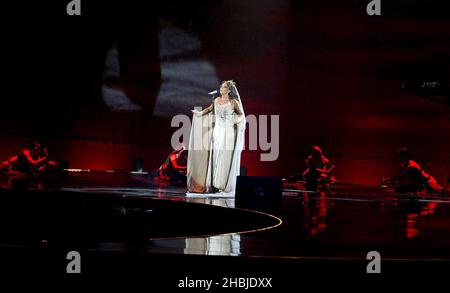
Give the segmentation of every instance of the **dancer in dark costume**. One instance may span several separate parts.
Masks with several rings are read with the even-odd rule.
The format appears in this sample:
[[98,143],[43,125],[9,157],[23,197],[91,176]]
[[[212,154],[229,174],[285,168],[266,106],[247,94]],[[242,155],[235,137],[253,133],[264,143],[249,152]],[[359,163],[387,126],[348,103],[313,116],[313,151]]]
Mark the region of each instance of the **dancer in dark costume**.
[[336,183],[336,179],[330,175],[331,171],[334,169],[334,165],[331,166],[330,162],[322,153],[321,147],[316,146],[311,147],[311,154],[306,161],[307,170],[303,174],[303,178],[305,181],[305,185],[306,189],[312,191],[316,191],[318,187],[318,184],[326,185],[327,184],[332,184]]
[[159,168],[157,172],[159,180],[168,181],[186,181],[187,157],[187,152],[182,145],[181,149],[171,152],[166,159],[166,160]]
[[412,159],[412,154],[410,150],[406,148],[401,148],[398,152],[398,156],[402,163],[402,174],[389,179],[392,182],[398,182],[399,186],[395,190],[400,193],[416,192],[426,190],[431,193],[440,193],[444,191],[443,187],[439,185],[435,178],[427,173],[421,168],[419,164]]

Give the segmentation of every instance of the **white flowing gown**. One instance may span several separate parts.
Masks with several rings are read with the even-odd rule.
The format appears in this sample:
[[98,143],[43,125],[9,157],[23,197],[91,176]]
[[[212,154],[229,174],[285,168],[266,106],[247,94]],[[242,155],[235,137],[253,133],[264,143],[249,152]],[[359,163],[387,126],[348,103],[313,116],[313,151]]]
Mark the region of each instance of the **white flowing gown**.
[[230,172],[234,149],[235,137],[235,126],[234,108],[230,101],[229,103],[221,105],[215,102],[215,124],[212,137],[213,149],[212,164],[213,170],[212,174],[213,178],[213,186],[222,191],[226,189],[227,182],[230,176],[237,176],[231,172]]
[[208,193],[215,187],[222,193],[234,194],[236,183],[236,178],[239,174],[240,166],[240,158],[243,145],[245,126],[246,121],[240,101],[236,100],[230,100],[230,102],[225,104],[218,104],[215,100],[213,103],[212,111],[207,114],[200,116],[194,115],[189,143],[187,182],[188,191],[198,193]]

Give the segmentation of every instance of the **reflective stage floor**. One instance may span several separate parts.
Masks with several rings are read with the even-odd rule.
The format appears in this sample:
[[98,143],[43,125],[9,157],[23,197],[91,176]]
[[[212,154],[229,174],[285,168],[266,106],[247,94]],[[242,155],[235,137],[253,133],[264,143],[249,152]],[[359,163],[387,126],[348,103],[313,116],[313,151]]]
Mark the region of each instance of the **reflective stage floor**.
[[265,276],[269,274],[277,275],[288,270],[335,275],[341,273],[348,277],[365,276],[368,262],[366,258],[369,251],[378,251],[383,261],[383,272],[391,276],[398,275],[398,271],[411,273],[450,272],[450,199],[430,196],[399,195],[377,187],[339,185],[332,191],[314,193],[284,189],[281,202],[275,205],[257,204],[242,206],[230,197],[187,196],[185,187],[152,181],[140,175],[102,174],[72,174],[56,183],[29,182],[18,186],[3,180],[0,201],[2,205],[1,221],[0,254],[20,270],[20,261],[35,257],[38,264],[44,259],[50,272],[64,273],[65,252],[75,250],[88,257],[90,265],[85,267],[85,271],[94,274],[100,271],[137,272],[141,273],[156,269],[149,264],[173,265],[169,279],[175,281],[187,271],[198,275],[236,272],[243,275],[256,271]]

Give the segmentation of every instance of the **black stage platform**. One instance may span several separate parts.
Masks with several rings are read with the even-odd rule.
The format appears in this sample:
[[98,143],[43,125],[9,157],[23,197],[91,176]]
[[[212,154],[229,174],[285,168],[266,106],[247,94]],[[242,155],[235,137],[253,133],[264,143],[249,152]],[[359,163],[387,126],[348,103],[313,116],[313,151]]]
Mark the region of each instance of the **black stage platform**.
[[[349,279],[397,278],[401,276],[446,274],[450,267],[450,199],[428,196],[399,195],[376,187],[339,185],[332,191],[314,193],[284,189],[281,204],[273,206],[253,206],[257,211],[235,206],[235,198],[185,196],[185,187],[149,180],[143,175],[132,175],[121,173],[85,173],[73,173],[55,182],[30,181],[19,185],[3,179],[0,193],[1,211],[0,264],[7,272],[22,271],[25,266],[31,271],[71,278],[76,277],[66,274],[66,252],[77,251],[82,255],[82,274],[76,278],[89,278],[104,274],[116,274],[120,276],[145,276],[154,282],[165,282],[171,287],[177,287],[177,280],[189,276],[198,278],[247,277],[273,277],[273,282],[294,285],[297,281],[289,277],[292,272],[311,277],[332,278],[339,275]],[[369,262],[366,258],[368,251],[379,251],[382,261],[381,274],[366,274],[366,267]]]

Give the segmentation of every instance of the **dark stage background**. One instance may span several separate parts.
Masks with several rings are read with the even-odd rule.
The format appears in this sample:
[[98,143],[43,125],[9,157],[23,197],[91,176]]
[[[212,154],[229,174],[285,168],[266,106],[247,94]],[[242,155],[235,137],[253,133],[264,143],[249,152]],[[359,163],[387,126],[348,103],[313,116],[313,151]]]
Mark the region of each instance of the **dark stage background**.
[[[5,5],[3,11],[12,18],[2,19],[2,89],[0,125],[0,152],[2,161],[16,152],[31,138],[41,138],[55,158],[66,160],[72,168],[132,170],[135,159],[143,160],[145,170],[156,169],[171,150],[170,138],[175,129],[170,126],[171,116],[182,113],[189,114],[194,105],[206,106],[209,102],[208,92],[214,89],[220,80],[231,79],[237,81],[247,115],[280,115],[280,156],[275,162],[259,162],[261,150],[243,152],[242,164],[248,168],[248,175],[287,176],[304,169],[307,148],[314,143],[322,146],[326,156],[336,162],[336,175],[340,181],[364,184],[377,184],[383,176],[393,175],[399,166],[394,157],[397,147],[408,146],[413,150],[419,163],[445,185],[449,176],[450,150],[450,114],[448,85],[450,80],[450,20],[445,1],[382,1],[382,16],[367,16],[366,5],[371,1],[304,1],[274,0],[242,1],[94,1],[82,1],[82,16],[67,16],[65,10],[68,0],[57,3],[33,1]],[[421,81],[439,81],[438,89],[420,89]]]

